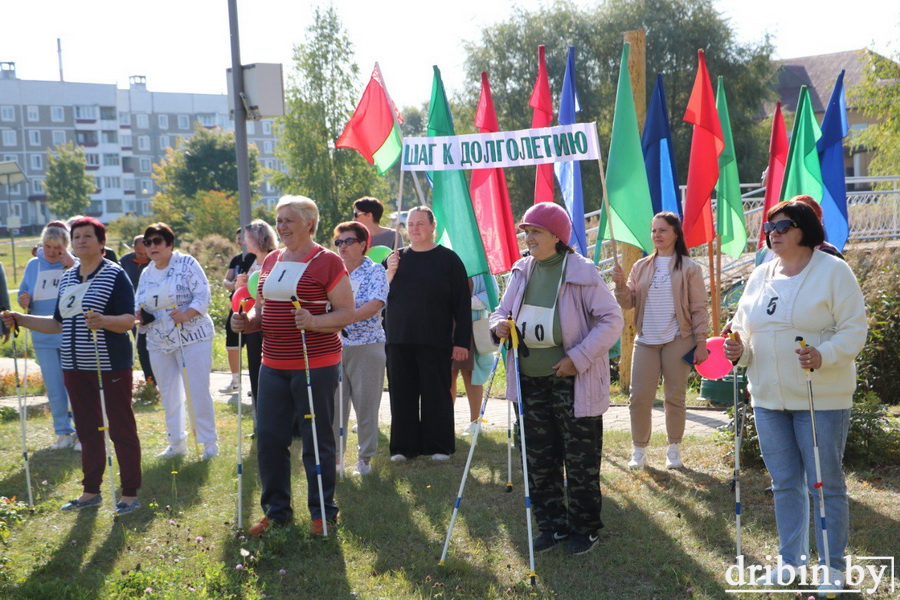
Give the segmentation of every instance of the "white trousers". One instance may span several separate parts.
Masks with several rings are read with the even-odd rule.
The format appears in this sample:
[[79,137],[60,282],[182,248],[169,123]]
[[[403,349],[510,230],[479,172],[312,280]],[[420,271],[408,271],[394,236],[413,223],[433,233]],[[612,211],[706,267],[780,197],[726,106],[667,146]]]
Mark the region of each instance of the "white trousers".
[[168,441],[170,445],[179,444],[187,435],[185,430],[187,410],[184,379],[187,377],[190,387],[197,441],[203,444],[217,442],[217,436],[212,396],[209,389],[212,364],[212,340],[188,344],[183,347],[187,374],[183,374],[181,352],[178,348],[174,352],[166,353],[150,350],[150,360],[165,412]]

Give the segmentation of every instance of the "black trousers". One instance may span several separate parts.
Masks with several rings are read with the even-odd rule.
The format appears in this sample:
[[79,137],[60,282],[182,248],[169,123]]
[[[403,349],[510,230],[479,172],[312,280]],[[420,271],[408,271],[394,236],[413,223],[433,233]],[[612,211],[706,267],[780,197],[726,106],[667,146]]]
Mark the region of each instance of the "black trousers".
[[138,332],[137,328],[133,328],[133,333],[136,338],[136,343],[139,363],[144,374],[145,381],[149,381],[153,380],[155,383],[155,378],[153,374],[147,347],[146,334]]
[[454,414],[451,393],[451,349],[415,344],[388,344],[386,348],[391,410],[390,455],[401,454],[409,458],[420,455],[451,454],[455,451]]

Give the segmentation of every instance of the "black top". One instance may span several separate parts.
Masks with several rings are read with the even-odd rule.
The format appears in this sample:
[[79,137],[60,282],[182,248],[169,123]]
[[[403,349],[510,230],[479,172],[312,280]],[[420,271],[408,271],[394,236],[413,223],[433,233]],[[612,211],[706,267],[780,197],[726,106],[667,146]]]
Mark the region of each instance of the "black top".
[[136,262],[134,251],[121,256],[119,263],[125,271],[132,284],[134,291],[138,287],[140,276],[150,261],[148,260],[142,263]]
[[401,250],[399,266],[390,286],[386,308],[385,326],[388,344],[422,344],[445,348],[456,346],[469,349],[472,332],[471,305],[468,279],[464,265],[456,253],[440,245],[431,250],[422,252],[413,251],[408,247]]
[[[238,254],[232,258],[228,266],[228,270],[233,270],[235,277],[242,273],[246,274],[256,261],[256,256],[252,253],[247,253],[246,255]],[[233,296],[235,290],[232,290],[230,295]]]

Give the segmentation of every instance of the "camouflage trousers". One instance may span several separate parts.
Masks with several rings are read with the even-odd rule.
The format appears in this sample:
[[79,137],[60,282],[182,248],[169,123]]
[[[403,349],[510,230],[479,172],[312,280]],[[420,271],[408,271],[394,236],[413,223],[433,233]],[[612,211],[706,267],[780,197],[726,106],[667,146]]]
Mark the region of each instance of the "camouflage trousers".
[[602,416],[574,418],[574,377],[530,377],[522,375],[521,388],[524,411],[525,440],[530,492],[535,519],[541,531],[568,532],[591,535],[604,526],[600,517],[602,502],[599,478],[603,430]]

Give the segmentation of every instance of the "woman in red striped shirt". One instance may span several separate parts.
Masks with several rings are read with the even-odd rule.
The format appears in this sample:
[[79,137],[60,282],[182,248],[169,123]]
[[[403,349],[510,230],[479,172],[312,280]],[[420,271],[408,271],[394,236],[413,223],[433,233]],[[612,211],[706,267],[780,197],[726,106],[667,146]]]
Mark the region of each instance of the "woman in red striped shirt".
[[[338,256],[315,243],[314,238],[319,219],[317,206],[311,199],[300,196],[283,196],[276,206],[276,229],[285,247],[266,256],[260,273],[256,305],[248,313],[232,315],[233,331],[248,333],[261,330],[263,334],[262,361],[259,378],[257,406],[257,455],[262,488],[261,503],[265,516],[249,529],[252,535],[262,535],[271,525],[284,525],[292,520],[289,449],[295,427],[295,421],[299,421],[303,448],[302,455],[308,486],[308,506],[312,516],[312,530],[317,536],[323,533],[323,518],[330,529],[336,524],[338,509],[334,501],[336,450],[332,429],[333,403],[341,357],[341,345],[338,332],[353,321],[354,299],[346,268]],[[311,419],[305,418],[309,413],[305,361],[300,330],[305,330],[326,515],[321,513]],[[295,309],[292,298],[298,298],[301,308]]]

